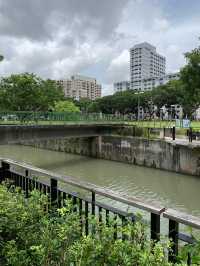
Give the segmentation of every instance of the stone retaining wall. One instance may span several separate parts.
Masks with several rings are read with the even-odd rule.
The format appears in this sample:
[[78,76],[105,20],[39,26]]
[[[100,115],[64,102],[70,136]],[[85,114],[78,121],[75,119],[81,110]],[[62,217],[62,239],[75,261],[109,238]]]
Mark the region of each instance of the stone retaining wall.
[[71,138],[47,140],[42,140],[35,142],[29,142],[31,141],[20,143],[24,145],[30,145],[35,147],[58,151],[83,155],[110,160],[134,164],[177,172],[187,174],[200,176],[200,147],[191,145],[178,144],[161,140],[148,140],[143,138],[135,137],[101,136],[103,137],[75,138]]

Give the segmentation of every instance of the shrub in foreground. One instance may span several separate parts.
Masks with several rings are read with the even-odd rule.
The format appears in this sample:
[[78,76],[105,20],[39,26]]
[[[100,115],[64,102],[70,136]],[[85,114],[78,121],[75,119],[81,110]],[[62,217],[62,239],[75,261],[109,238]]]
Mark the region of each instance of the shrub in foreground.
[[166,251],[169,246],[168,242],[164,241],[154,244],[148,239],[145,225],[139,220],[133,224],[128,224],[122,228],[118,228],[119,234],[125,235],[125,240],[114,239],[115,228],[114,221],[110,221],[109,227],[96,221],[91,218],[92,229],[90,234],[87,236],[81,233],[80,220],[79,215],[74,212],[70,201],[66,201],[66,205],[62,208],[57,210],[47,212],[48,199],[45,195],[41,195],[36,190],[32,192],[29,200],[25,199],[23,194],[14,190],[11,192],[4,186],[0,185],[0,265],[25,266],[68,266],[114,266],[118,265],[123,266],[130,266],[134,265],[143,266],[164,266],[173,265],[167,262]]

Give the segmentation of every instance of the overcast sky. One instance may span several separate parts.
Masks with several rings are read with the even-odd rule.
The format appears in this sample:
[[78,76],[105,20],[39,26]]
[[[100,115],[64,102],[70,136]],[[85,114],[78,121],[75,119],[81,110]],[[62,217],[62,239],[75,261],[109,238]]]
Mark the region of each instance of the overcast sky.
[[5,76],[12,73],[33,72],[45,78],[57,79],[64,78],[77,73],[97,78],[98,82],[103,83],[103,95],[112,93],[113,87],[113,82],[129,79],[129,48],[139,42],[147,41],[156,46],[158,52],[167,57],[167,72],[177,71],[185,62],[183,53],[190,50],[198,45],[198,38],[200,34],[200,0],[77,0],[0,0],[0,54],[4,55],[5,59],[0,65],[0,76]]

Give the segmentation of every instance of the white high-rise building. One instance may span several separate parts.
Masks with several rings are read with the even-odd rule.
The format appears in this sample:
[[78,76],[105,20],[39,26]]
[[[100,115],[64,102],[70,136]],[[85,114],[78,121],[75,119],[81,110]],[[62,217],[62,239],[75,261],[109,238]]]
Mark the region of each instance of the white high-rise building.
[[130,89],[130,82],[128,81],[122,81],[114,83],[114,92],[120,92],[125,91]]
[[151,90],[161,85],[165,85],[166,84],[170,81],[175,80],[179,80],[180,76],[180,74],[178,73],[171,73],[167,74],[163,76],[161,76],[157,78],[152,78],[142,79],[141,82],[141,89],[142,91]]
[[130,49],[130,76],[131,86],[130,84],[131,89],[138,90],[143,90],[142,87],[142,80],[146,79],[157,78],[161,77],[165,75],[166,64],[166,60],[164,56],[159,55],[156,51],[156,47],[155,47],[150,44],[146,42],[135,45],[133,48]]
[[67,79],[59,80],[58,83],[62,86],[64,91],[65,97],[73,98],[77,100],[79,100],[82,98],[87,98],[93,100],[97,99],[97,98],[101,97],[101,85],[97,83],[96,79],[79,75],[75,75],[71,76],[71,79]]

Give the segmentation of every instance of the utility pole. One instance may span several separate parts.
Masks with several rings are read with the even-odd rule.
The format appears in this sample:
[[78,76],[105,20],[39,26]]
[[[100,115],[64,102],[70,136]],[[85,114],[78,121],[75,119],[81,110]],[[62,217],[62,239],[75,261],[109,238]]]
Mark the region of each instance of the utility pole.
[[138,94],[138,109],[137,107],[138,111],[138,115],[137,119],[139,122],[140,118],[139,111],[140,105],[139,107],[140,103],[139,92]]
[[138,95],[138,100],[137,113],[137,119],[139,122],[140,118],[139,112],[140,108],[140,96],[139,95],[143,93],[144,93],[144,91],[140,91],[139,93],[139,90],[136,94]]

